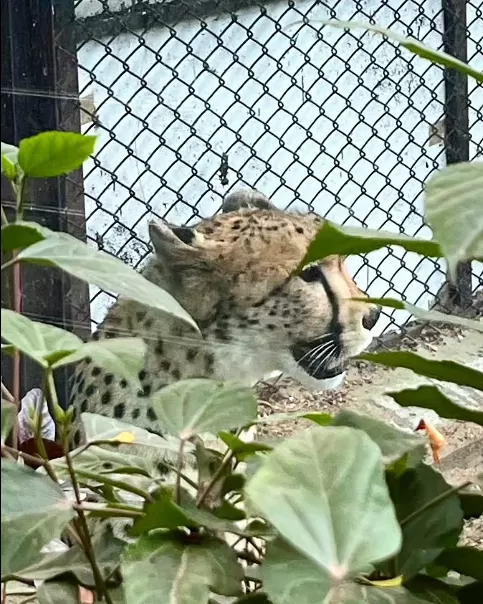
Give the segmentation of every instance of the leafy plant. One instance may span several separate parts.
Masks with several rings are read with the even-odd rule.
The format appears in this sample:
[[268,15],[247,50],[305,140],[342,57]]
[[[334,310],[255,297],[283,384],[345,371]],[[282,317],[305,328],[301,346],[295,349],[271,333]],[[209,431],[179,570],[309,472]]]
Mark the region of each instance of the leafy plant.
[[[134,381],[143,365],[144,345],[141,339],[124,338],[84,343],[72,334],[2,308],[2,354],[26,354],[43,368],[49,401],[63,455],[50,461],[40,433],[39,412],[30,417],[40,455],[28,455],[7,444],[16,420],[16,406],[2,399],[2,581],[40,582],[38,602],[77,602],[79,586],[90,589],[107,604],[147,604],[162,598],[178,604],[219,604],[221,596],[234,604],[320,604],[324,602],[420,604],[435,602],[466,603],[481,586],[481,551],[457,546],[464,518],[482,516],[482,496],[466,484],[451,487],[437,471],[425,463],[425,440],[381,422],[346,410],[333,417],[316,411],[259,418],[253,392],[236,384],[193,379],[179,382],[154,395],[152,403],[167,432],[165,439],[124,422],[88,413],[82,414],[86,444],[70,452],[68,444],[72,415],[58,406],[53,375],[58,368],[90,356],[100,368]],[[175,316],[197,328],[193,321],[172,297],[117,260],[69,236],[23,220],[25,182],[30,178],[57,176],[77,168],[93,151],[95,138],[71,133],[49,132],[21,141],[19,149],[2,143],[2,170],[17,193],[17,221],[2,224],[2,252],[12,255],[1,270],[20,262],[50,264],[103,288]],[[458,261],[482,258],[483,239],[477,193],[482,189],[482,164],[466,164],[442,170],[426,186],[426,216],[436,239],[430,241],[325,223],[307,251],[303,264],[333,254],[358,254],[394,244],[427,256],[446,256],[452,274]],[[420,375],[482,390],[483,374],[454,362],[429,360],[412,353],[395,352],[361,355],[365,360],[391,367],[404,367]],[[460,408],[435,386],[390,393],[400,405],[430,408],[447,417],[483,424],[481,411]],[[265,421],[279,421],[302,416],[314,426],[277,444],[260,442],[246,443],[239,437],[244,428]],[[449,56],[374,27],[368,27],[424,57],[480,79],[481,74]],[[482,332],[481,322],[422,310],[396,300],[381,300],[388,307],[404,308],[420,319],[451,322]],[[92,523],[105,519],[127,519],[132,523],[124,540]],[[161,482],[154,453],[176,460],[167,479]],[[209,447],[203,436],[210,432],[224,452]],[[182,461],[196,462],[196,474],[185,472]],[[65,541],[60,551],[45,551],[44,547],[59,543]],[[35,472],[21,462],[42,466]],[[340,27],[354,27],[346,23],[328,23]]]

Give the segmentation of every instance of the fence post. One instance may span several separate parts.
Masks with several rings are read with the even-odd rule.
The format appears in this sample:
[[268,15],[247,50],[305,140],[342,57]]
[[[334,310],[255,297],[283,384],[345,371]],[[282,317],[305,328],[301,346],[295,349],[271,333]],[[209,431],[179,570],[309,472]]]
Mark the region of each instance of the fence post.
[[[445,152],[447,165],[463,162],[469,160],[469,121],[468,98],[468,83],[467,76],[451,68],[445,68],[444,72],[445,90]],[[442,0],[444,23],[443,43],[445,52],[462,61],[467,62],[467,20],[466,16],[467,4],[466,0]],[[446,298],[450,305],[463,309],[471,307],[472,301],[472,267],[471,262],[459,263],[455,280],[447,284]]]
[[[73,21],[74,11],[74,0],[1,0],[2,84],[2,108],[1,117],[2,141],[17,145],[21,139],[44,131],[58,129],[80,132],[80,123],[75,42],[68,26],[69,19]],[[55,269],[25,264],[21,266],[22,312],[32,318],[69,329],[73,326],[78,335],[85,336],[89,323],[89,304],[88,287]],[[35,221],[54,230],[66,231],[85,239],[85,219],[82,183],[82,171],[64,177],[31,181],[26,198],[25,219]],[[42,373],[39,367],[28,359],[23,357],[20,372],[20,397],[33,387],[42,387]],[[56,380],[60,402],[66,405],[68,371],[59,371]],[[12,364],[2,358],[2,376],[8,386],[12,387]],[[13,218],[13,206],[4,196],[4,183],[2,178],[2,201],[5,205],[9,219]],[[11,306],[11,295],[2,286],[2,306]]]

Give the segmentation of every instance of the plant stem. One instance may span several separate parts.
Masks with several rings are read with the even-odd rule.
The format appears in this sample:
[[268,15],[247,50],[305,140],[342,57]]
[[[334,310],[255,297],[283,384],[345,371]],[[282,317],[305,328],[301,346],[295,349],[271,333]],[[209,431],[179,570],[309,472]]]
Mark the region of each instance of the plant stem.
[[16,458],[19,456],[33,465],[37,466],[37,467],[41,466],[45,466],[45,461],[40,457],[33,456],[6,445],[2,445],[2,452],[5,451]]
[[224,458],[222,462],[214,473],[211,479],[208,484],[202,492],[198,497],[196,504],[199,508],[205,500],[209,493],[231,461],[234,455],[233,451],[230,450]]
[[130,509],[121,507],[122,508],[112,507],[102,507],[104,504],[86,503],[82,503],[81,505],[75,504],[74,507],[77,511],[89,512],[98,517],[121,517],[134,518],[143,517],[144,513],[140,510],[133,508]]
[[14,403],[14,398],[13,396],[4,384],[2,380],[1,385],[1,391],[3,398],[9,402]]
[[191,487],[196,490],[198,488],[198,484],[183,473],[182,472],[178,472],[178,468],[175,466],[166,462],[162,462],[166,465],[166,467],[173,471],[178,473],[181,479],[185,481]]
[[[39,430],[36,427],[35,434],[35,441],[40,455],[43,461],[43,465],[47,473],[52,480],[57,484],[59,484],[59,481],[51,465]],[[40,418],[42,416],[39,414]]]
[[177,462],[176,474],[175,495],[175,502],[180,505],[181,499],[181,473],[183,465],[184,451],[185,440],[181,437],[180,441]]
[[2,204],[1,209],[1,220],[2,226],[5,226],[9,224],[8,221],[5,211]]
[[16,192],[17,202],[17,211],[16,220],[19,221],[23,220],[23,214],[25,198],[25,194],[27,178],[28,177],[24,176],[20,178]]
[[1,269],[2,271],[12,266],[18,261],[17,257],[15,257],[13,258],[1,265]]
[[[96,559],[85,514],[83,509],[79,484],[77,478],[69,452],[68,431],[65,425],[60,426],[63,450],[77,505],[75,506],[78,516],[77,520],[74,520],[74,525],[80,538],[87,558],[91,566],[95,581],[97,594],[105,599],[107,604],[114,604],[109,593]],[[52,372],[49,370],[46,377],[47,386],[53,405],[58,404],[58,399]]]
[[80,489],[69,452],[67,432],[62,426],[62,441],[67,465],[73,488],[77,505],[75,506],[78,516],[78,522],[74,521],[86,555],[92,569],[96,586],[96,590],[100,596],[105,598],[107,604],[114,604],[111,598],[99,567],[98,567],[90,536],[86,518],[81,500]]
[[107,477],[107,476],[98,474],[81,469],[78,469],[77,472],[80,478],[90,479],[99,482],[106,484],[137,495],[148,501],[152,501],[152,498],[150,494],[142,489],[129,484],[122,481],[115,480]]
[[437,505],[453,494],[471,485],[472,483],[470,480],[460,485],[447,490],[436,497],[432,500],[427,503],[417,510],[408,515],[408,516],[400,521],[400,526],[403,527],[410,522],[428,510]]

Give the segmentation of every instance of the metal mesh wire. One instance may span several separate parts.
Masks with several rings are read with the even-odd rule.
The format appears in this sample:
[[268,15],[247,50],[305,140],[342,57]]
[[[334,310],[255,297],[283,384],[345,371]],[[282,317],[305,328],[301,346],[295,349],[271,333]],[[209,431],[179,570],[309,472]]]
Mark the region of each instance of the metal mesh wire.
[[[409,53],[387,39],[361,31],[322,27],[320,19],[354,20],[373,23],[416,38],[434,48],[442,48],[443,16],[439,0],[362,0],[358,2],[195,0],[124,2],[113,0],[80,0],[75,3],[75,18],[65,25],[76,38],[83,131],[99,136],[95,157],[84,166],[84,192],[88,238],[98,246],[137,267],[148,254],[147,221],[155,217],[174,223],[189,224],[219,211],[224,194],[243,186],[258,188],[281,208],[316,212],[337,222],[427,237],[431,234],[422,219],[423,185],[434,171],[444,166],[444,86],[443,69]],[[376,297],[393,296],[427,308],[445,280],[445,264],[394,249],[385,249],[351,260],[350,266],[360,286]],[[470,158],[481,155],[483,148],[483,88],[469,84]],[[481,1],[467,2],[468,60],[476,68],[483,68]],[[91,287],[93,321],[100,321],[110,300],[107,293]],[[404,324],[407,314],[397,310],[380,323],[382,332]],[[473,289],[482,288],[482,266],[473,263]]]

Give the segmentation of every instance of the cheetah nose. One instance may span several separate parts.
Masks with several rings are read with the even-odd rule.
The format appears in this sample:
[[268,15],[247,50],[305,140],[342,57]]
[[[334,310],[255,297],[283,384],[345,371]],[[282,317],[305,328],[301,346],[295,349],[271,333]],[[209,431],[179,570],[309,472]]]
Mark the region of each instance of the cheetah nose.
[[362,319],[362,324],[365,329],[370,330],[375,326],[380,316],[382,310],[381,306],[377,305],[378,306],[372,306],[368,314],[365,314]]

